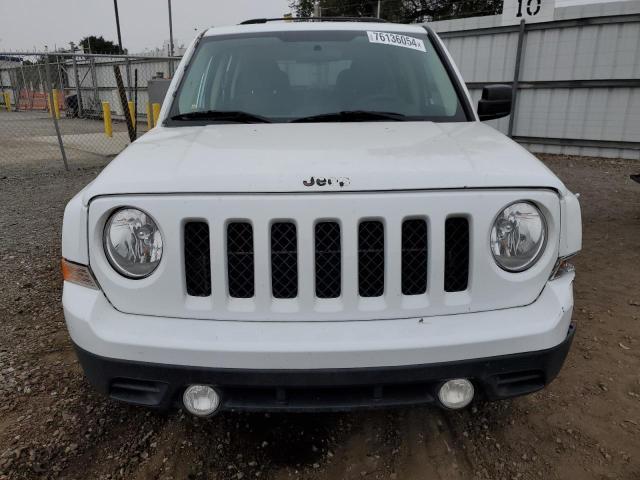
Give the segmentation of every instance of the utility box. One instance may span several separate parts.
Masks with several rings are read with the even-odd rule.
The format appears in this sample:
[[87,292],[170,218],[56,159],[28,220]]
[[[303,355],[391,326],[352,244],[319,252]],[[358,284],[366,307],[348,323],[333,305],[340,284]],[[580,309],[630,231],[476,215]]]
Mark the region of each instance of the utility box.
[[156,103],[162,104],[168,90],[171,80],[162,78],[153,78],[148,81],[148,92],[149,100],[151,104]]

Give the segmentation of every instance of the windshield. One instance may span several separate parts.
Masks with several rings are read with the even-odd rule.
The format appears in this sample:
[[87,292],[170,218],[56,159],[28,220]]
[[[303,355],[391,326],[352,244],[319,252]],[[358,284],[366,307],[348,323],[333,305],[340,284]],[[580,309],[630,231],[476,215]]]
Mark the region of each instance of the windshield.
[[178,125],[191,122],[200,123],[322,121],[420,120],[449,122],[467,120],[451,78],[426,33],[402,34],[372,31],[289,31],[251,34],[203,37],[181,82],[170,112],[168,125]]

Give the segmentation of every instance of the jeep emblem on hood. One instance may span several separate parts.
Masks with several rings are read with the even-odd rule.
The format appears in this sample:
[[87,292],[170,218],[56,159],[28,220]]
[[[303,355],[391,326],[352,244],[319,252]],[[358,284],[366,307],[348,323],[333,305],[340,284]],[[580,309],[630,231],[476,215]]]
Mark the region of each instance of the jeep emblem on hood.
[[335,185],[340,187],[344,187],[350,185],[350,179],[347,177],[320,177],[316,178],[312,176],[308,179],[303,181],[303,185],[310,187],[316,185],[321,187],[326,186],[330,186]]

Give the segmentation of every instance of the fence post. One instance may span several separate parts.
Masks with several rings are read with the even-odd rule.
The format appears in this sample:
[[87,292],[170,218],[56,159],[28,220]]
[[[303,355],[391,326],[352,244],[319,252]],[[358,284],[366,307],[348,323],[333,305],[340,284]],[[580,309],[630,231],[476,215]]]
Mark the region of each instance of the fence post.
[[127,100],[130,100],[132,97],[132,93],[131,72],[131,65],[130,58],[127,56],[125,60],[126,71],[127,79]]
[[46,89],[45,85],[43,81],[41,72],[40,68],[40,64],[36,64],[39,82],[38,90],[42,89],[43,94]]
[[11,87],[10,89],[13,94],[14,106],[15,109],[18,110],[19,90],[19,83],[20,83],[17,72],[14,70],[15,71],[9,73],[12,73],[13,73],[13,79],[11,75],[9,77]]
[[[62,72],[63,67],[61,65],[61,57],[56,55],[56,67],[58,79],[58,90],[62,93],[63,103],[63,108],[67,109],[66,108],[66,100],[65,89],[64,85],[65,83],[63,79]],[[59,105],[57,102],[58,108],[57,113],[58,119],[60,118],[59,109]]]
[[[69,169],[66,154],[63,143],[57,119],[55,113],[52,116],[55,129],[65,168],[68,172]],[[47,91],[47,95],[53,106],[53,102],[57,102],[57,99],[52,98],[52,93],[50,75],[49,55],[47,54],[45,57],[45,77]]]
[[94,102],[95,106],[100,104],[100,99],[98,90],[97,77],[95,65],[95,58],[93,57],[89,57],[91,77],[92,78],[92,82],[94,93]]
[[72,63],[74,71],[74,76],[76,87],[77,105],[78,111],[78,115],[81,119],[83,116],[83,106],[82,102],[80,82],[77,63],[77,59],[74,54],[72,57]]
[[131,118],[130,114],[127,114],[128,108],[128,102],[126,96],[126,91],[123,83],[122,76],[120,71],[120,67],[117,63],[113,65],[114,75],[118,89],[118,95],[120,98],[120,103],[127,127],[128,132],[130,140],[130,142],[134,142],[136,139],[136,134]]
[[24,65],[22,61],[21,64],[20,68],[21,72],[22,82],[22,87],[19,91],[19,96],[17,100],[15,102],[15,111],[19,110],[20,99],[21,97],[20,92],[26,90],[27,94],[27,100],[28,98],[28,89],[25,75],[24,70]]
[[526,24],[523,18],[520,23],[515,63],[514,74],[512,85],[512,110],[509,118],[508,133],[508,137],[513,137],[513,134],[515,127],[517,111],[517,104],[518,88],[523,48],[526,32],[525,28]]
[[33,79],[33,72],[31,67],[28,71],[29,73],[28,77],[29,87],[29,93],[27,99],[27,104],[26,108],[29,109],[33,109],[34,98],[35,96],[35,91]]
[[52,116],[54,116],[51,97],[48,92],[48,87],[44,87],[45,92],[47,101],[47,109],[48,113]]

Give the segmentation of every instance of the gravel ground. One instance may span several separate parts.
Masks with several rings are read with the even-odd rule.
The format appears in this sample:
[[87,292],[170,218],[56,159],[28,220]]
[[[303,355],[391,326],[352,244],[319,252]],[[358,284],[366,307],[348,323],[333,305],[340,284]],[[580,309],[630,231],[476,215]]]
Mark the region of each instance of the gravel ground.
[[461,412],[445,412],[430,407],[345,414],[289,415],[224,414],[202,421],[178,412],[162,414],[119,404],[95,394],[82,375],[66,331],[61,308],[60,232],[63,209],[68,198],[97,175],[105,161],[77,162],[70,173],[61,172],[59,164],[12,163],[9,170],[0,163],[0,332],[0,479],[64,478],[69,479],[157,479],[212,478],[221,479],[350,478],[401,479],[450,478],[509,479],[640,479],[640,186],[627,178],[640,170],[640,164],[624,161],[546,155],[543,160],[574,190],[582,193],[585,249],[577,259],[576,306],[574,317],[579,327],[571,353],[558,379],[542,393],[498,403],[481,403]]

